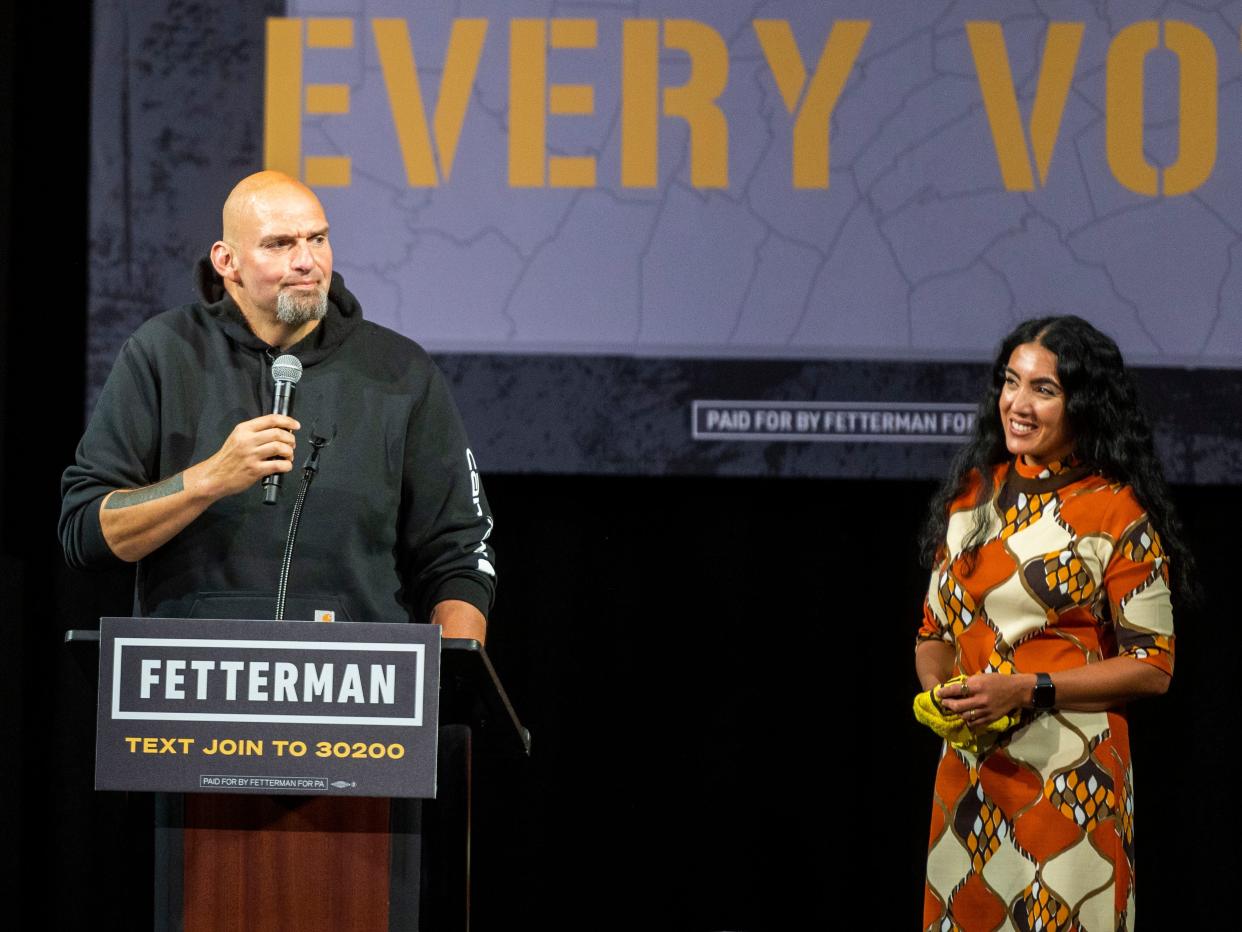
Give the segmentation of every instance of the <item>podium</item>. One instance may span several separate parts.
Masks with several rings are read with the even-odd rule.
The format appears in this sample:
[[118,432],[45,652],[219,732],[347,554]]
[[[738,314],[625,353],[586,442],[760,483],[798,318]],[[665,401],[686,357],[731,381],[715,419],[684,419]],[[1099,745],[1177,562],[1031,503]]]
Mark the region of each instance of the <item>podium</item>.
[[[530,734],[521,724],[482,645],[472,639],[442,639],[436,799],[377,798],[362,796],[283,796],[211,793],[155,794],[155,930],[279,929],[371,932],[469,929],[472,769],[476,737],[493,753],[520,758],[530,754]],[[68,643],[98,649],[99,631],[71,629],[64,638]]]

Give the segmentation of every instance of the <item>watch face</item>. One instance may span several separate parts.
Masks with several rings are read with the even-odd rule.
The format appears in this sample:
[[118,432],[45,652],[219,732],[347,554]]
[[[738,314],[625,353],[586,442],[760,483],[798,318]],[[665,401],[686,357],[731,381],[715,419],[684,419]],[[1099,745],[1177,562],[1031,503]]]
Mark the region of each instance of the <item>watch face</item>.
[[1055,703],[1055,686],[1051,683],[1051,678],[1044,674],[1037,674],[1038,679],[1033,691],[1033,704],[1035,709],[1042,710],[1051,709]]

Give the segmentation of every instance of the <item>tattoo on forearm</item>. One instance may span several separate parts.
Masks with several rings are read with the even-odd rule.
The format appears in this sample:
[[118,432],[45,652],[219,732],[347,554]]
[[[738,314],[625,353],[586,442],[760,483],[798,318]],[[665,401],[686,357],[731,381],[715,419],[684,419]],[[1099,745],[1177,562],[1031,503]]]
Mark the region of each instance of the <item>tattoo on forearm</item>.
[[184,489],[183,473],[179,473],[147,487],[135,490],[126,490],[114,492],[108,499],[105,505],[105,509],[117,509],[140,504],[172,495]]

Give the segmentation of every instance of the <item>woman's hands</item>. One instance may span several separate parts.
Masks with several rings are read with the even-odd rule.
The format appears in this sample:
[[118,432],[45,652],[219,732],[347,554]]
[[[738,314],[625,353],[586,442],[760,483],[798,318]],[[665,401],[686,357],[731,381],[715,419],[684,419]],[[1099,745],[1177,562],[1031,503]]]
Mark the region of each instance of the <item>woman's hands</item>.
[[1034,674],[1008,674],[990,673],[974,674],[961,683],[949,681],[953,674],[955,660],[953,648],[941,640],[928,640],[919,643],[916,649],[916,671],[924,690],[930,690],[936,702],[946,713],[959,716],[973,732],[980,732],[992,723],[1031,704],[1035,682]]
[[[1056,691],[1056,709],[1064,711],[1107,711],[1144,696],[1160,695],[1168,689],[1170,677],[1163,669],[1123,655],[1080,666],[1050,672]],[[1014,674],[981,673],[969,676],[963,684],[944,685],[935,695],[947,711],[960,715],[972,730],[976,731],[1012,711],[1032,707],[1035,678],[1034,673]]]
[[936,698],[947,711],[960,716],[972,731],[978,732],[993,722],[1020,709],[1030,706],[1036,679],[1033,674],[980,673],[970,676],[963,682],[944,685],[935,692]]

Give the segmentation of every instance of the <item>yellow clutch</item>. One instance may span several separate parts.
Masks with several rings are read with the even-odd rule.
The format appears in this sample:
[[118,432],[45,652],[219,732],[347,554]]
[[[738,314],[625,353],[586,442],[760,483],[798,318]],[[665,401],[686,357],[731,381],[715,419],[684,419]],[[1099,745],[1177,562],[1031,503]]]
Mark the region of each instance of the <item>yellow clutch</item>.
[[966,680],[965,675],[958,675],[932,689],[917,694],[914,699],[913,708],[915,718],[953,746],[977,755],[991,746],[999,735],[1018,724],[1019,715],[1007,714],[992,722],[978,733],[972,731],[962,717],[945,709],[940,705],[938,693],[944,686],[960,684]]

